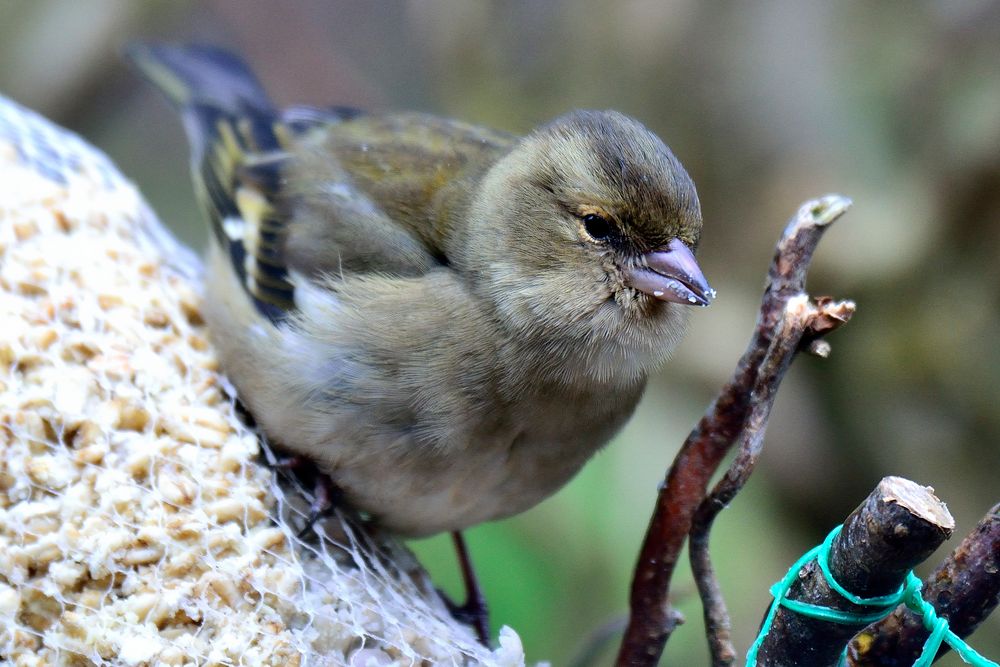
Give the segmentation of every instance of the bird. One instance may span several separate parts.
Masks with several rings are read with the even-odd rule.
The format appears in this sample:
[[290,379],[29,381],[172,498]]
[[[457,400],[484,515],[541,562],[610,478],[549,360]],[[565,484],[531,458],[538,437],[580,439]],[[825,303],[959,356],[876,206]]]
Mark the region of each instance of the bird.
[[572,110],[522,136],[420,112],[369,112],[343,107],[275,107],[246,63],[232,53],[211,46],[142,43],[130,46],[127,56],[179,111],[188,137],[195,190],[210,222],[204,314],[223,369],[264,434],[287,450],[315,462],[346,502],[383,528],[408,538],[462,529],[525,511],[560,489],[630,418],[648,381],[682,339],[691,307],[708,306],[715,296],[695,258],[703,224],[694,182],[669,148],[640,122],[616,111]]

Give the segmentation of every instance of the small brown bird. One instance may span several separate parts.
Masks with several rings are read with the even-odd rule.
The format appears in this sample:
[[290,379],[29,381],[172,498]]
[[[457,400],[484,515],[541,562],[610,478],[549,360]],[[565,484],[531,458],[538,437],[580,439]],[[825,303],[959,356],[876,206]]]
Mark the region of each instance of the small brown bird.
[[387,528],[409,537],[456,530],[526,510],[556,491],[625,424],[640,398],[647,380],[681,338],[690,305],[706,306],[714,296],[694,257],[703,224],[694,184],[671,151],[639,122],[615,112],[574,111],[521,138],[461,122],[415,113],[367,114],[345,108],[275,110],[253,75],[237,57],[212,48],[141,45],[129,53],[145,74],[180,108],[192,147],[195,184],[214,228],[207,293],[207,318],[226,373],[263,430],[276,442],[319,463],[350,503]]

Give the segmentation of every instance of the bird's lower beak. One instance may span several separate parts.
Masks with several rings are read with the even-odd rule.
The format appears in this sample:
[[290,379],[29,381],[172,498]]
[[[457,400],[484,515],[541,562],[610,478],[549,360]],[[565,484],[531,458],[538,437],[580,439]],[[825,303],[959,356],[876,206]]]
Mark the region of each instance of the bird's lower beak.
[[664,301],[688,305],[708,306],[717,294],[709,285],[690,248],[678,239],[674,239],[664,248],[649,252],[642,257],[643,265],[628,269],[626,273],[626,284],[635,289]]

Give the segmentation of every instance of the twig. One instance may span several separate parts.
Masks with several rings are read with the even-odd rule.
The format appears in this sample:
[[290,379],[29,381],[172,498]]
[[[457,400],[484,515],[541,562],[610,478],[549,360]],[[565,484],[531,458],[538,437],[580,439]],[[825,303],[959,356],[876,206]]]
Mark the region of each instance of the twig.
[[[932,489],[898,477],[886,477],[860,506],[847,518],[839,535],[833,541],[829,559],[830,570],[835,580],[852,594],[865,598],[889,595],[898,590],[913,567],[925,559],[950,536],[954,528],[954,522],[946,507],[933,493]],[[838,663],[846,644],[866,623],[835,622],[804,616],[781,606],[776,613],[771,628],[759,650],[757,661],[759,667],[831,666]],[[803,567],[787,595],[788,599],[837,610],[871,614],[871,609],[850,602],[831,589],[815,560]]]
[[[683,444],[668,473],[659,494],[635,570],[630,597],[630,619],[618,657],[618,665],[654,665],[675,625],[668,602],[669,586],[681,549],[690,529],[695,511],[704,498],[706,486],[725,455],[745,427],[757,400],[754,391],[761,377],[761,367],[780,332],[789,301],[804,294],[806,273],[813,253],[825,229],[848,209],[851,201],[838,195],[830,195],[803,205],[789,223],[779,243],[769,271],[768,280],[754,334],[732,377]],[[789,350],[775,353],[768,365],[775,374],[773,381],[775,389],[800,341],[796,340]],[[827,318],[816,318],[815,338],[837,325]],[[845,312],[853,309],[853,304],[844,303]]]
[[730,637],[730,618],[711,563],[709,549],[710,530],[716,516],[728,505],[747,482],[759,458],[770,413],[780,383],[797,350],[816,342],[816,336],[824,334],[848,321],[854,311],[854,303],[823,300],[816,306],[808,302],[805,294],[789,299],[783,317],[761,364],[751,392],[754,402],[739,438],[739,450],[728,471],[698,508],[693,519],[689,551],[695,580],[702,600],[708,641],[713,665],[719,667],[735,664],[736,656]]
[[599,664],[598,662],[604,649],[608,648],[611,641],[624,632],[627,622],[627,616],[623,613],[604,622],[586,637],[581,647],[567,664],[570,667],[592,667]]
[[[961,637],[969,636],[1000,603],[1000,503],[992,508],[976,527],[937,569],[924,582],[923,597],[934,606],[939,616],[948,619],[951,630]],[[919,655],[929,634],[918,616],[902,605],[886,618],[870,626],[856,636],[851,643],[847,663],[852,667],[896,666],[911,665]],[[935,659],[940,658],[949,648],[944,644]]]

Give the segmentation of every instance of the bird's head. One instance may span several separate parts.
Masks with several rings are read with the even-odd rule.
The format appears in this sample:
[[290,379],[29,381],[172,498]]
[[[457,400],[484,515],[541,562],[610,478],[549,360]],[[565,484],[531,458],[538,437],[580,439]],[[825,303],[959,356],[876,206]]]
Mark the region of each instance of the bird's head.
[[576,111],[557,119],[526,136],[486,174],[473,200],[472,245],[476,246],[479,288],[487,292],[506,322],[526,331],[548,331],[568,339],[617,340],[661,360],[681,335],[689,306],[707,306],[714,296],[694,256],[703,226],[699,202],[692,180],[666,145],[640,123],[617,112]]

